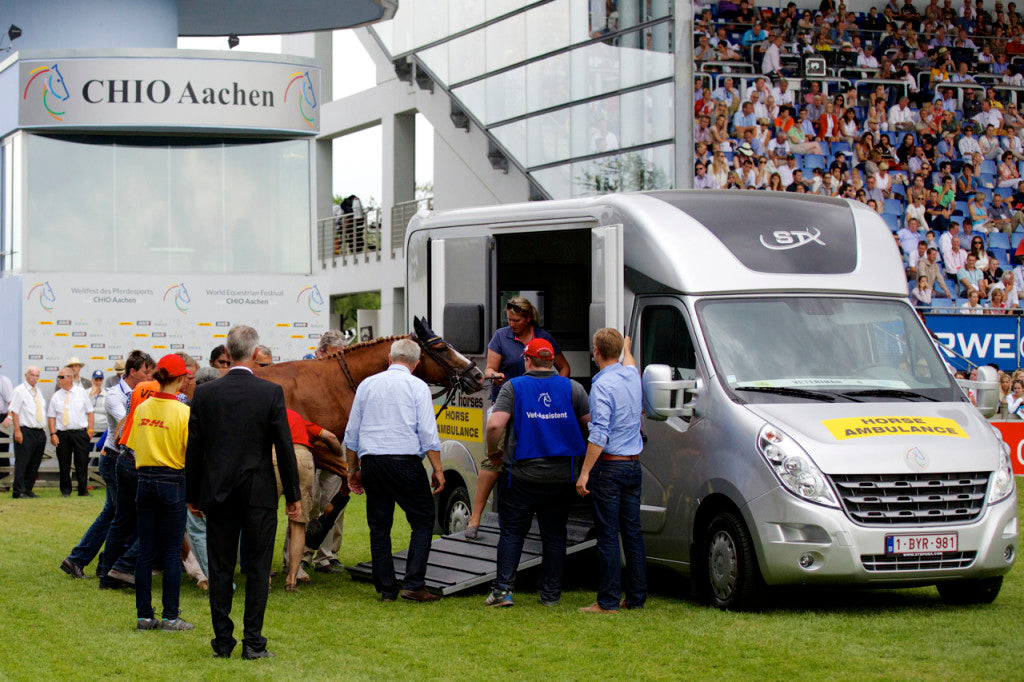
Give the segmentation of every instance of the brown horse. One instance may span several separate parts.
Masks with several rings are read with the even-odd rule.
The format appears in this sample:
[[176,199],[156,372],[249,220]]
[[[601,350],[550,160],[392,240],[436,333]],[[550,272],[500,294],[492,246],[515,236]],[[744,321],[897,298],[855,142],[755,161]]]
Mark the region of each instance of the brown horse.
[[[442,386],[450,392],[474,393],[482,388],[484,377],[478,367],[431,331],[424,320],[415,317],[413,334],[380,338],[360,343],[318,359],[287,362],[255,370],[255,375],[283,386],[287,406],[309,421],[319,425],[343,439],[356,389],[361,380],[387,369],[391,344],[398,339],[411,338],[421,346],[422,356],[414,374],[428,383]],[[347,473],[345,462],[323,447],[315,447],[314,457],[318,466],[342,475]]]

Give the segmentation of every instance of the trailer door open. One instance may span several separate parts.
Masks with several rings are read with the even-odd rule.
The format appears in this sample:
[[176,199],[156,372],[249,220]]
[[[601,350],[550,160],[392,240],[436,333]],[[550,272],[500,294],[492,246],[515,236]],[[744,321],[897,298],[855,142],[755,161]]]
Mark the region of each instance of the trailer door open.
[[592,264],[591,271],[591,283],[592,287],[589,317],[589,329],[591,337],[601,327],[611,327],[625,333],[624,286],[623,226],[619,224],[592,228],[591,233]]

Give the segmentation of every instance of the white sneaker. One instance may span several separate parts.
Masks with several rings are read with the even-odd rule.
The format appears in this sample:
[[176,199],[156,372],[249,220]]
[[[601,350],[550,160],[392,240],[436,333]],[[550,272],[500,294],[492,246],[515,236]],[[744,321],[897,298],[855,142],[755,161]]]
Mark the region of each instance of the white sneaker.
[[297,581],[305,583],[311,582],[311,579],[308,573],[300,566],[297,573]]

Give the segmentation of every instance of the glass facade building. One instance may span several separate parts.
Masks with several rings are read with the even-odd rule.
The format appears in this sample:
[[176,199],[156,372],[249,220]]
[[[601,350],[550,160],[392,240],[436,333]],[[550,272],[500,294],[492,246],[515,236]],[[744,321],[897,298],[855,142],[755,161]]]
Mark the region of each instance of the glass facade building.
[[673,12],[672,0],[547,0],[539,3],[516,0],[403,0],[393,20],[377,24],[371,30],[392,59],[409,58],[429,74],[532,180],[548,197],[562,198],[602,192],[668,188],[674,179]]

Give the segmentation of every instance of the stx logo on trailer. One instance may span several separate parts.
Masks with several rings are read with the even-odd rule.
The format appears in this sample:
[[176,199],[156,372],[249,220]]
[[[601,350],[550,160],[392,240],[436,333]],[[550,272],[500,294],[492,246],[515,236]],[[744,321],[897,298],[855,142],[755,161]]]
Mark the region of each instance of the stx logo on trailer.
[[786,250],[796,248],[812,242],[825,246],[826,244],[820,240],[821,232],[818,228],[810,227],[806,230],[776,230],[771,233],[770,241],[766,240],[765,234],[760,235],[760,242],[766,248],[774,250]]

